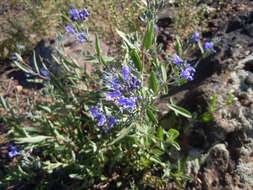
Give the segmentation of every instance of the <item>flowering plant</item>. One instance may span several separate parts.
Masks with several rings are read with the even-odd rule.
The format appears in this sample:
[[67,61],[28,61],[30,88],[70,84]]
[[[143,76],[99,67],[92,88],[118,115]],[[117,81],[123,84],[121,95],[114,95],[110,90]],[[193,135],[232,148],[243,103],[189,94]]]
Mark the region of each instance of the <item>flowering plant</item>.
[[[48,70],[40,74],[48,76],[43,78],[48,82],[46,89],[52,99],[50,105],[36,104],[36,110],[29,118],[23,117],[16,118],[14,110],[1,97],[1,102],[12,114],[12,119],[5,119],[6,123],[13,127],[11,131],[17,144],[21,144],[17,159],[18,167],[9,170],[11,175],[3,180],[0,185],[16,182],[17,185],[35,185],[39,188],[46,189],[59,185],[70,189],[94,187],[95,184],[106,185],[110,188],[120,188],[126,185],[130,186],[134,184],[140,188],[145,183],[145,179],[154,177],[152,171],[162,171],[163,175],[159,177],[163,184],[171,175],[169,159],[163,159],[171,155],[173,151],[180,150],[179,144],[175,141],[180,133],[175,129],[164,130],[160,125],[157,114],[159,111],[155,103],[160,96],[167,93],[169,84],[180,79],[189,80],[194,80],[195,68],[182,58],[185,54],[182,43],[177,40],[177,54],[166,61],[158,59],[159,49],[155,41],[156,37],[155,25],[156,19],[155,14],[159,4],[163,1],[156,0],[154,1],[143,1],[147,8],[145,12],[147,29],[144,35],[135,36],[126,34],[118,30],[118,34],[122,37],[125,54],[122,60],[112,58],[108,62],[102,54],[98,37],[96,39],[96,53],[92,61],[95,65],[91,74],[72,61],[65,58],[64,54],[58,53],[55,59],[60,69],[60,75]],[[71,9],[67,20],[73,22],[65,27],[67,32],[75,36],[77,41],[86,42],[86,35],[80,31],[79,22],[86,20],[90,13],[85,9],[81,10]],[[17,55],[16,65],[27,73],[31,73],[32,68],[23,62],[21,57]],[[169,108],[182,115],[191,118],[191,113],[173,104],[169,104]],[[199,34],[195,33],[191,40],[194,44],[199,42]],[[26,126],[23,122],[32,124],[33,128]],[[12,149],[11,155],[17,154],[16,149]],[[38,176],[42,178],[38,184],[37,180]],[[205,49],[214,48],[209,45]],[[114,181],[118,181],[115,187]],[[142,178],[141,182],[136,179]],[[129,177],[134,174],[134,178]],[[56,176],[55,180],[51,179]]]

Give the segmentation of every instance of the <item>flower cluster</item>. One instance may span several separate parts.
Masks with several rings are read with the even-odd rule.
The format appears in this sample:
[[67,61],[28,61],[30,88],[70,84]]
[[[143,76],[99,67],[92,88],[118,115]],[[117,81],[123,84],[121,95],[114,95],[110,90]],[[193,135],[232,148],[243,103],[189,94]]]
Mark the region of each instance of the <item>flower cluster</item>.
[[194,79],[194,75],[196,71],[194,67],[193,67],[188,63],[182,59],[181,59],[179,55],[175,54],[173,60],[172,58],[172,62],[180,68],[180,77],[185,78],[187,80],[192,81]]
[[213,51],[213,53],[216,53],[216,49],[215,51],[213,42],[205,42],[204,47],[205,51]]
[[75,31],[75,30],[71,25],[67,25],[66,27],[65,25],[65,30],[70,34],[74,35],[76,39],[77,40],[82,43],[85,42],[87,42],[87,33],[85,32],[79,32]]
[[[40,75],[46,79],[50,79],[50,73],[46,70],[42,68],[43,69],[39,69]],[[32,71],[28,72],[25,73],[26,78],[30,78],[36,76],[36,75],[37,74]]]
[[[137,96],[135,92],[140,89],[141,85],[141,81],[133,74],[131,73],[131,69],[129,66],[125,65],[122,68],[121,73],[119,76],[115,76],[112,72],[106,73],[103,82],[106,89],[104,92],[105,96],[105,101],[115,104],[124,111],[131,111],[137,108],[137,101],[141,100],[143,98],[142,97],[138,95]],[[89,109],[89,110],[94,118],[98,121],[97,125],[100,126],[107,126],[107,129],[111,129],[118,121],[119,120],[114,117],[108,116],[102,113],[96,108],[93,107]]]
[[11,145],[10,150],[8,153],[9,158],[12,158],[20,154],[17,150],[18,149],[14,146],[12,146]]
[[192,37],[192,38],[195,42],[199,42],[198,41],[200,38],[200,33],[199,32],[195,32]]
[[88,11],[86,10],[88,9],[83,8],[85,9],[80,10],[80,11],[76,9],[73,9],[69,10],[70,19],[73,21],[84,20],[86,20],[89,16],[90,15]]
[[[90,15],[88,11],[85,8],[80,11],[76,9],[73,9],[69,10],[70,19],[73,21],[82,21],[86,20],[89,16]],[[85,42],[87,42],[87,33],[85,32],[81,32],[77,31],[72,27],[74,26],[68,25],[66,27],[65,25],[65,30],[70,34],[74,35],[76,39],[77,40],[82,43]]]

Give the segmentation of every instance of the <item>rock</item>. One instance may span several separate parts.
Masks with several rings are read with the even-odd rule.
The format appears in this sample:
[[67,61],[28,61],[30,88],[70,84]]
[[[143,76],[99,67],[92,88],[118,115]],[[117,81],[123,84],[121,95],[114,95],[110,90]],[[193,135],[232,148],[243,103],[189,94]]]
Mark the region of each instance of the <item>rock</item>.
[[[253,43],[253,37],[244,31],[247,29],[251,30],[251,25],[253,22],[253,12],[245,12],[233,18],[212,37],[220,39],[215,46],[217,53],[209,56],[205,59],[201,60],[196,70],[195,80],[179,87],[170,87],[168,96],[162,97],[158,104],[161,109],[161,119],[165,118],[171,112],[162,105],[167,103],[171,97],[177,102],[177,104],[198,115],[198,122],[186,120],[181,133],[181,139],[183,139],[182,148],[191,158],[192,152],[200,152],[199,160],[201,160],[198,171],[191,169],[192,175],[200,179],[201,185],[194,182],[188,182],[186,190],[198,189],[201,190],[242,189],[249,190],[253,189],[252,181],[252,167],[253,157],[252,148],[249,148],[249,142],[253,137],[253,90],[252,86],[253,80],[253,55],[251,54]],[[210,121],[200,121],[202,113],[210,113],[209,107],[211,96],[215,96],[217,100],[215,104],[217,110],[213,112]],[[224,102],[228,101],[228,97],[234,97],[234,103],[225,106]],[[248,50],[249,54],[245,55]]]
[[[53,39],[46,39],[46,38],[40,41],[36,46],[34,50],[34,54],[30,55],[29,59],[29,63],[35,70],[35,60],[39,68],[43,68],[43,63],[49,70],[49,71],[57,75],[61,74],[60,73],[60,65],[54,60],[53,56],[59,57],[59,53],[55,50],[58,50],[62,52],[66,56],[71,59],[75,60],[81,67],[87,67],[87,70],[91,71],[92,65],[86,63],[83,55],[95,55],[95,42],[96,38],[94,34],[89,34],[88,42],[80,43],[80,42],[76,40],[74,36],[69,34],[66,34],[55,40]],[[108,46],[102,41],[100,41],[101,49],[104,55],[107,55],[109,50]],[[34,60],[34,56],[35,54],[35,58]]]
[[245,80],[245,84],[250,85],[253,87],[253,73],[249,73]]

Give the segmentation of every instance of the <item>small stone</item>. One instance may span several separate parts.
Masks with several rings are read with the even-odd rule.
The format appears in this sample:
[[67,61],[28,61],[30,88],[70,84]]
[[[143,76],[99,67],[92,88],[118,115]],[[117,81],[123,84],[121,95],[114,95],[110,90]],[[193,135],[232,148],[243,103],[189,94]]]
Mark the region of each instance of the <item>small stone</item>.
[[250,52],[252,51],[248,50],[243,53],[246,55],[250,55],[252,53]]
[[253,73],[249,73],[246,79],[245,80],[245,84],[249,85],[253,85]]
[[15,87],[17,88],[16,89],[19,94],[23,89],[23,87],[19,85]]
[[240,49],[236,48],[232,50],[232,57],[238,57],[239,56],[241,52],[240,53]]

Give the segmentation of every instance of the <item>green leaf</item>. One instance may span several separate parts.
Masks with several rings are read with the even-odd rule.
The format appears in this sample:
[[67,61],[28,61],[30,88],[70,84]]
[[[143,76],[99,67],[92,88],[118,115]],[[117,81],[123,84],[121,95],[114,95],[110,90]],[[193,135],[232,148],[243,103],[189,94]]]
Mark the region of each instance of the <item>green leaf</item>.
[[130,52],[131,59],[132,59],[135,65],[138,70],[138,71],[142,71],[143,66],[142,65],[141,59],[139,55],[136,50],[137,49],[131,49]]
[[208,122],[213,120],[214,118],[212,114],[207,112],[201,115],[201,120],[204,122]]
[[95,47],[98,58],[99,57],[101,56],[101,49],[98,36],[96,33],[96,46]]
[[152,22],[149,22],[148,27],[148,29],[145,35],[144,40],[144,44],[143,44],[145,49],[149,49],[152,45],[154,40],[154,21],[150,21]]
[[162,162],[162,161],[157,158],[153,157],[150,157],[149,160],[155,163],[159,164],[163,167],[167,166],[166,165],[166,164]]
[[169,140],[170,140],[174,141],[179,135],[180,134],[179,131],[178,131],[175,129],[170,129],[168,130]]
[[176,105],[171,101],[171,104],[166,104],[170,109],[174,111],[176,115],[180,114],[181,115],[188,118],[192,118],[192,114],[187,110],[183,108]]
[[115,140],[110,143],[109,142],[109,146],[113,145],[114,144],[122,139],[129,134],[130,131],[134,125],[132,123],[129,127],[125,128],[124,128],[119,132],[117,136],[118,136]]
[[176,36],[176,51],[179,56],[182,56],[183,51],[181,42],[179,36]]
[[28,66],[22,63],[21,64],[17,61],[14,61],[14,64],[23,71],[29,73],[27,72],[31,72],[31,68]]
[[152,149],[151,152],[153,154],[157,156],[161,156],[164,152],[162,150],[155,148],[156,149]]
[[46,141],[44,140],[52,138],[51,136],[35,136],[33,137],[18,138],[15,138],[15,140],[19,143],[37,143],[42,141]]
[[69,177],[73,179],[82,180],[85,178],[85,175],[77,174],[69,174]]
[[53,111],[49,108],[51,107],[40,105],[36,106],[40,109],[49,113],[51,113]]
[[160,126],[157,130],[157,137],[161,140],[165,139],[164,138],[164,129],[161,127]]
[[202,56],[205,52],[203,48],[202,44],[200,40],[198,40],[198,46],[202,54]]
[[146,109],[147,115],[151,121],[157,124],[158,122],[157,117],[153,112],[151,109],[147,109],[147,111]]
[[33,51],[33,60],[35,68],[37,73],[40,73],[39,66],[38,68],[37,61],[35,51]]
[[116,31],[118,34],[130,48],[131,49],[136,49],[136,48],[127,38],[126,34],[121,31],[120,31],[116,29]]
[[153,71],[151,72],[150,73],[149,84],[149,88],[153,90],[153,91],[155,94],[158,90],[159,85],[158,80],[154,71]]
[[28,135],[28,134],[24,128],[23,126],[16,126],[18,125],[14,126],[14,131],[20,135],[24,137],[27,137]]
[[6,101],[2,95],[0,97],[0,102],[6,111],[10,110],[9,109],[8,103]]
[[165,67],[162,63],[160,66],[162,73],[162,78],[165,83],[167,80],[167,72]]

